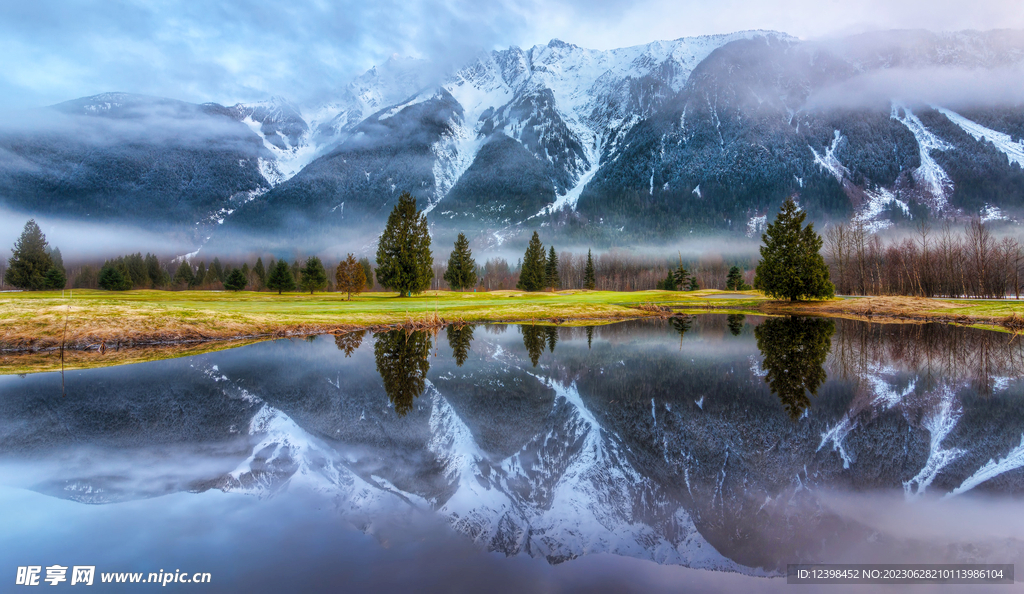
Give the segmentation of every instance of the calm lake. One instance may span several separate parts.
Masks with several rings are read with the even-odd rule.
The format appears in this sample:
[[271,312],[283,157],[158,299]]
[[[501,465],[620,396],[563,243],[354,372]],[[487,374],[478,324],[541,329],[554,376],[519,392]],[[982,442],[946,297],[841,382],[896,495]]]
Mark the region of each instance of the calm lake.
[[432,332],[361,333],[272,341],[200,356],[65,374],[67,396],[61,396],[61,374],[0,377],[0,591],[14,585],[17,566],[96,566],[95,591],[147,590],[155,586],[100,583],[100,572],[208,572],[208,585],[169,583],[166,588],[202,591],[288,592],[785,591],[788,563],[1024,563],[1024,341],[1002,333],[934,324],[874,324],[845,320],[704,315],[592,327],[477,325]]

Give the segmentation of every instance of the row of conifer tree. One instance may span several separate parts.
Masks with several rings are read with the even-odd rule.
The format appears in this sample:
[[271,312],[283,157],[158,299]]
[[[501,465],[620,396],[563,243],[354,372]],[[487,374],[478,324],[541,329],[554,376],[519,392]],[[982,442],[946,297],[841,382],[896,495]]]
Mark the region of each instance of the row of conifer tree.
[[[327,269],[319,257],[311,256],[303,262],[270,259],[266,266],[260,256],[251,267],[248,262],[236,267],[215,257],[209,265],[183,258],[164,267],[155,254],[134,253],[106,260],[102,266],[81,265],[70,284],[74,288],[97,288],[114,291],[143,288],[255,290],[316,292],[327,290],[332,283],[334,290],[353,295],[378,285],[405,295],[426,291],[436,280],[425,213],[417,210],[415,200],[404,193],[390,215],[378,245],[375,268],[368,258],[357,259],[351,253],[335,267],[332,282]],[[30,220],[13,249],[13,255],[3,277],[8,285],[30,290],[63,289],[68,281],[59,249],[50,248],[37,224]],[[516,288],[524,292],[561,289],[559,256],[553,245],[546,249],[535,231],[516,270],[510,269]],[[466,235],[460,233],[450,253],[442,277],[451,290],[460,291],[477,288],[480,274],[489,270],[476,264]],[[656,288],[666,290],[694,290],[699,288],[696,275],[687,270],[681,260],[677,269],[671,270]],[[597,285],[595,259],[588,249],[581,288],[593,290]],[[735,266],[728,272],[727,289],[747,289],[740,269]]]

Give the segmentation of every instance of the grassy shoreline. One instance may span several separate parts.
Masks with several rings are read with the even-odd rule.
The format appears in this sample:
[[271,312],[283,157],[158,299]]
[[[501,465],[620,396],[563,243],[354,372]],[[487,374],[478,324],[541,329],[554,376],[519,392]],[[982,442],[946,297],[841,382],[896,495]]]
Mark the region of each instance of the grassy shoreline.
[[435,290],[410,298],[397,298],[394,293],[367,293],[347,301],[338,293],[276,295],[268,292],[157,291],[112,292],[76,290],[72,298],[61,298],[61,292],[0,293],[0,374],[24,373],[59,368],[59,349],[63,339],[67,370],[187,355],[277,337],[344,332],[365,329],[436,327],[451,323],[552,323],[566,325],[587,325],[677,313],[743,313],[767,315],[823,315],[863,319],[911,322],[938,321],[1000,329],[1007,316],[1024,314],[1024,304],[1012,301],[980,302],[892,297],[878,297],[795,303],[771,301],[753,291],[743,292],[706,290],[691,292],[648,291],[634,292],[589,291],[457,293]]

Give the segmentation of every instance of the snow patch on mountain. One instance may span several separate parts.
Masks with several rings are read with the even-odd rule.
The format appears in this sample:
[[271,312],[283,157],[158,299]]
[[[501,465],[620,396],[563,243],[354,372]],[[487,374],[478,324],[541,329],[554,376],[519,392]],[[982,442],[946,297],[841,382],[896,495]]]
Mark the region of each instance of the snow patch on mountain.
[[813,155],[815,163],[830,173],[841,183],[849,173],[848,169],[839,161],[835,154],[841,142],[844,138],[839,130],[835,130],[833,138],[830,144],[826,149],[824,155],[819,154],[813,147],[809,147]]
[[838,452],[843,462],[844,469],[848,469],[852,460],[851,456],[847,452],[844,445],[844,441],[847,435],[856,428],[857,423],[847,415],[837,424],[822,434],[820,443],[816,451],[820,451],[824,445],[831,440],[832,450]]
[[891,117],[908,128],[914,136],[919,146],[920,165],[913,173],[916,182],[926,188],[932,199],[929,205],[934,213],[940,213],[946,209],[948,196],[952,194],[953,188],[953,181],[931,155],[931,151],[945,151],[951,149],[952,145],[944,141],[927,129],[918,117],[913,114],[910,108],[893,102]]
[[1021,444],[1014,448],[1004,457],[997,460],[991,459],[971,476],[964,480],[960,486],[945,495],[944,498],[954,497],[972,489],[985,482],[1002,474],[1019,468],[1024,467],[1024,435],[1022,435]]
[[957,448],[943,449],[942,443],[955,427],[963,411],[956,402],[954,392],[949,386],[940,389],[937,395],[938,401],[923,423],[924,428],[930,432],[930,446],[928,459],[917,475],[904,483],[905,495],[909,498],[919,497],[924,494],[926,490],[943,468],[961,456],[965,452]]
[[1024,168],[1024,140],[1015,142],[1009,134],[992,130],[945,108],[935,107],[935,109],[944,115],[951,121],[956,124],[966,132],[979,141],[988,141],[998,150],[1006,155],[1011,163],[1016,163]]

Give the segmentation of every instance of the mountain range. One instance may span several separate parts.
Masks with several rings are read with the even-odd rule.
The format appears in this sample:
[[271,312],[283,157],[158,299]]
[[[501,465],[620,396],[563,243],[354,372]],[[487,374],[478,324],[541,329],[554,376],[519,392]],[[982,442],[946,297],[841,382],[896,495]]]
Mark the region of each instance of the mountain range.
[[792,196],[818,222],[861,221],[874,231],[927,219],[1016,220],[1024,211],[1024,102],[992,82],[1020,76],[1024,62],[1024,33],[1016,31],[963,32],[887,31],[828,41],[804,41],[778,32],[748,31],[598,51],[555,40],[545,45],[483,52],[452,72],[424,60],[392,58],[355,79],[333,101],[313,107],[296,106],[281,98],[229,107],[109,92],[17,115],[0,128],[0,204],[19,212],[171,228],[213,251],[241,242],[252,249],[304,248],[314,250],[370,245],[400,193],[410,192],[425,211],[438,240],[464,230],[478,247],[496,247],[539,229],[566,242],[600,246],[658,244],[684,236],[720,233],[756,237],[782,201]]

